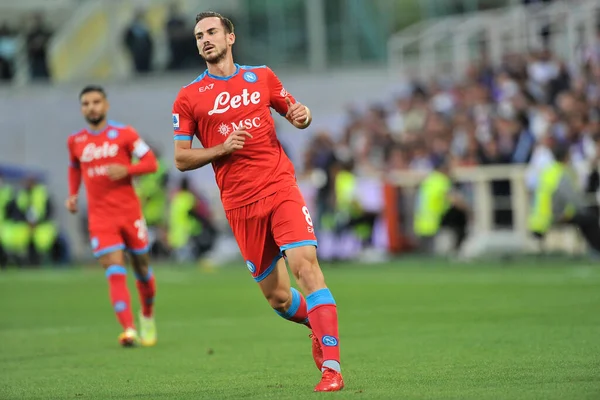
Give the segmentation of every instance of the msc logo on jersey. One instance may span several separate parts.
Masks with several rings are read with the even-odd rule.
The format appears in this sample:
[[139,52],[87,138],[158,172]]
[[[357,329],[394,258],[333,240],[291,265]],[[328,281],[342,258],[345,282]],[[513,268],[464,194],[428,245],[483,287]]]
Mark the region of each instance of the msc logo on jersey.
[[172,120],[174,130],[178,130],[180,128],[179,119],[179,114],[177,113],[173,113]]
[[110,139],[116,139],[118,136],[118,131],[113,129],[112,129],[108,131],[107,136]]
[[248,269],[253,275],[256,271],[256,268],[254,264],[251,261],[247,260],[246,263]]
[[334,347],[338,345],[338,342],[337,338],[334,337],[329,335],[325,335],[324,337],[323,335],[322,341],[323,345],[329,347]]
[[250,83],[254,83],[257,81],[257,77],[256,74],[250,71],[248,71],[243,74],[243,79],[248,82]]

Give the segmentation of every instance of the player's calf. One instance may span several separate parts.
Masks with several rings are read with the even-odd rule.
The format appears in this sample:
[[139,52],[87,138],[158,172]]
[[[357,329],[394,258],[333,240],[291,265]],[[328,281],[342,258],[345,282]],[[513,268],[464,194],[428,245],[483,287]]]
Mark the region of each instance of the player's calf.
[[326,287],[324,277],[318,264],[315,246],[303,246],[286,250],[289,265],[299,284],[306,294],[306,299],[308,318],[314,333],[320,341],[323,356],[322,371],[331,370],[341,372],[340,361],[338,321],[336,303],[330,290]]
[[134,324],[133,315],[131,309],[131,304],[129,291],[127,285],[127,270],[121,265],[115,265],[107,266],[105,273],[109,286],[109,292],[110,300],[119,322],[123,328],[124,331],[134,329]]
[[149,262],[149,257],[147,253],[133,255],[132,260],[132,266],[133,266],[136,278],[136,285],[140,300],[142,311],[142,315],[147,318],[151,318],[153,314],[154,299],[156,292],[156,285],[154,275],[152,269],[148,266]]

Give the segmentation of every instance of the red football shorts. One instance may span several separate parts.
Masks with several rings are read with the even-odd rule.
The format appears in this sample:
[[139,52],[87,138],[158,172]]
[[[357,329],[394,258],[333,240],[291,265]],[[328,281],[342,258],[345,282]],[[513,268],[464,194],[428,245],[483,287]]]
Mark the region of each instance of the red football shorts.
[[307,207],[298,186],[294,185],[279,191],[265,198],[245,206],[226,211],[226,215],[247,266],[255,280],[259,282],[266,278],[273,270],[278,260],[282,257],[285,250],[308,245],[317,246],[317,242],[312,221]]
[[149,248],[148,234],[145,220],[140,213],[131,217],[109,218],[110,223],[105,223],[96,225],[90,224],[89,229],[92,250],[95,257],[99,257],[110,253],[116,251],[125,249],[134,254],[142,254],[148,252]]

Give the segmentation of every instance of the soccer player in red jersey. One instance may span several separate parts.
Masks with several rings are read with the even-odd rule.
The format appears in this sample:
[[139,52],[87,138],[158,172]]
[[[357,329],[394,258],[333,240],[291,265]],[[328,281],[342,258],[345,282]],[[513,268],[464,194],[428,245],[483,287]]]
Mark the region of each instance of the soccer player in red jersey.
[[[119,342],[126,347],[134,345],[139,341],[146,347],[156,344],[156,331],[153,312],[153,305],[155,294],[155,279],[149,266],[147,229],[140,205],[132,184],[132,176],[151,173],[157,170],[157,161],[153,153],[132,127],[110,121],[106,118],[109,105],[103,87],[89,86],[84,88],[80,94],[81,111],[88,124],[87,128],[73,134],[68,138],[70,164],[68,169],[69,195],[65,205],[71,213],[76,213],[79,187],[82,177],[87,191],[89,230],[94,255],[105,269],[111,303],[123,330],[119,337]],[[129,251],[136,278],[136,283],[142,308],[140,318],[140,332],[139,339],[135,327],[125,269],[125,250]],[[138,163],[132,165],[132,157],[139,159]]]
[[[235,64],[232,55],[232,47],[235,41],[234,27],[230,20],[214,12],[206,12],[197,15],[194,33],[199,52],[206,62],[207,70],[191,83],[181,89],[173,105],[173,117],[176,167],[182,171],[193,170],[212,163],[228,220],[249,270],[271,306],[281,317],[306,326],[312,330],[313,356],[322,376],[314,391],[338,391],[344,387],[340,366],[338,326],[336,303],[326,284],[317,260],[317,243],[311,218],[296,182],[294,168],[277,138],[271,108],[283,116],[298,129],[306,129],[311,123],[311,111],[286,91],[273,71],[265,66],[251,67]],[[291,286],[284,256],[303,294]],[[198,136],[203,148],[192,148],[193,135]]]

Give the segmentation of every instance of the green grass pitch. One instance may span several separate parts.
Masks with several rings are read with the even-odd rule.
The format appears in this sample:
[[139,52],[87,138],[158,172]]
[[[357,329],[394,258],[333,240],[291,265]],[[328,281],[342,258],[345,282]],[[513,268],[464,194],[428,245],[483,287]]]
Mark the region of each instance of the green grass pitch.
[[[233,268],[223,268],[209,272],[190,267],[156,266],[158,293],[156,302],[159,342],[155,348],[122,349],[116,342],[120,330],[108,302],[107,285],[100,269],[9,271],[0,273],[0,399],[305,399],[324,398],[347,399],[600,399],[600,269],[591,262],[561,261],[459,266],[431,260],[407,260],[376,266],[324,266],[327,279],[338,304],[343,370],[347,387],[341,393],[312,393],[320,375],[312,361],[308,329],[283,320],[270,309],[242,263]],[[132,283],[132,296],[137,309],[137,294]]]

